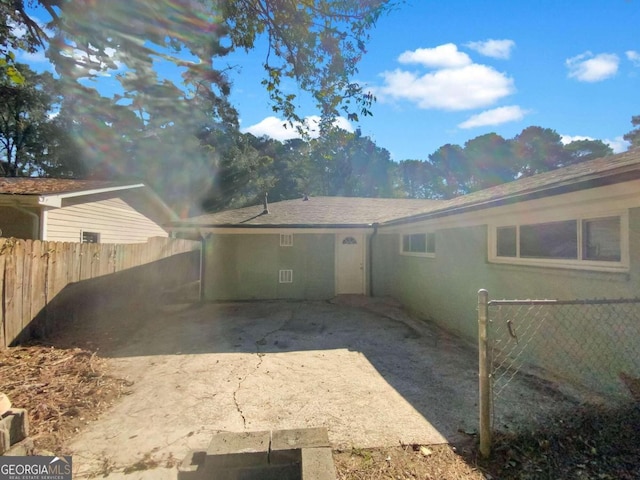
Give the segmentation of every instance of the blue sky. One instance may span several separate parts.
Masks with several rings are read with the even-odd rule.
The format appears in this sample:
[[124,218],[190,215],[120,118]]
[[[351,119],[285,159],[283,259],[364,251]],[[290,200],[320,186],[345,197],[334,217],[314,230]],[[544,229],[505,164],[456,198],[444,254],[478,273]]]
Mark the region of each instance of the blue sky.
[[[492,131],[510,139],[528,126],[535,125],[553,129],[564,137],[586,137],[608,141],[618,151],[627,149],[621,135],[632,129],[631,115],[640,115],[640,0],[528,1],[424,1],[414,0],[382,19],[372,32],[367,54],[360,65],[357,79],[373,90],[377,98],[372,117],[360,118],[361,132],[391,152],[393,160],[424,159],[445,143],[463,144],[470,139]],[[243,73],[235,79],[234,103],[239,106],[243,129],[282,138],[292,130],[283,131],[280,121],[264,121],[272,114],[256,77],[260,72],[249,67],[248,63],[262,52],[256,51],[242,61]]]
[[[373,31],[356,79],[378,97],[371,117],[361,117],[358,124],[341,119],[339,125],[351,130],[358,128],[380,146],[389,150],[394,160],[425,159],[439,147],[448,143],[463,145],[469,139],[492,131],[510,139],[531,124],[553,129],[568,140],[575,138],[592,138],[607,141],[617,152],[627,149],[621,135],[632,129],[631,116],[640,114],[640,33],[640,0],[583,0],[579,2],[559,0],[487,1],[454,0],[442,1],[410,0],[400,9],[382,17]],[[273,116],[266,92],[260,84],[266,48],[260,44],[249,54],[239,52],[223,62],[239,67],[231,74],[234,86],[231,99],[240,111],[242,130],[283,140],[295,134],[293,128],[284,129],[282,119]],[[292,81],[286,88],[301,97],[300,115],[312,117],[318,114]],[[37,55],[29,58],[37,63]]]

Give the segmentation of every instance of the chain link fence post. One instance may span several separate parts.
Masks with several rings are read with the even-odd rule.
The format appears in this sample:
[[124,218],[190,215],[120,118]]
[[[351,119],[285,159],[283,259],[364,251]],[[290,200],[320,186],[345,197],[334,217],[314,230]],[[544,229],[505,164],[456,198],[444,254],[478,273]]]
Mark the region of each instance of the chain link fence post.
[[488,315],[488,294],[487,290],[482,289],[478,291],[478,323],[479,369],[479,418],[480,454],[485,458],[490,455],[491,443],[491,437],[490,374],[491,369],[489,364],[487,331]]

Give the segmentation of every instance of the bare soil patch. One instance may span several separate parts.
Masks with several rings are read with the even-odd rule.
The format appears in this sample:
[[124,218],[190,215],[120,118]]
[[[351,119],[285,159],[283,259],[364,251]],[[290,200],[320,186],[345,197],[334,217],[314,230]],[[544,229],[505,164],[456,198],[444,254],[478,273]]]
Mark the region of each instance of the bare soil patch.
[[468,444],[455,446],[443,445],[427,447],[416,445],[377,449],[360,449],[334,453],[339,480],[403,479],[440,479],[444,480],[465,479],[528,480],[567,478],[585,480],[630,480],[640,478],[640,443],[637,436],[640,431],[640,404],[635,403],[614,407],[582,406],[555,418],[529,432],[497,434],[494,440],[492,456],[488,459],[481,459],[474,438]]
[[343,480],[416,479],[459,480],[482,480],[486,478],[478,468],[467,463],[464,458],[458,454],[457,448],[449,445],[422,446],[418,445],[402,445],[396,447],[373,449],[354,449],[350,451],[334,451],[334,458],[338,475],[338,479]]

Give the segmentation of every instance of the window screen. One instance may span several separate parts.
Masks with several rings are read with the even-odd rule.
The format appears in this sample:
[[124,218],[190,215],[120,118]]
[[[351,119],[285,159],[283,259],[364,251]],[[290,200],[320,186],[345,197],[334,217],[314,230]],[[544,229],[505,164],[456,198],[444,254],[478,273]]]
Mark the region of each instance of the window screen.
[[587,260],[608,261],[621,261],[620,234],[620,217],[606,217],[608,218],[591,219],[582,221],[582,227],[583,259]]

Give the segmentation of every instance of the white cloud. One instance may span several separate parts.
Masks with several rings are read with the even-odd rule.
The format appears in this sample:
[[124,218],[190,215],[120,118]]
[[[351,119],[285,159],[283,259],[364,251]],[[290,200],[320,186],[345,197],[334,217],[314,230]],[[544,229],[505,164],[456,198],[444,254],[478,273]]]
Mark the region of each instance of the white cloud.
[[617,136],[613,140],[605,139],[603,141],[604,143],[609,145],[613,150],[614,153],[620,153],[625,151],[630,147],[630,142],[624,140],[622,136]]
[[576,135],[576,136],[565,135],[561,135],[561,141],[563,145],[567,145],[568,144],[575,141],[588,140],[594,140],[594,137]]
[[619,64],[619,59],[618,55],[605,53],[594,55],[590,52],[583,53],[583,54],[567,59],[566,64],[569,70],[568,76],[584,82],[596,82],[604,80],[613,76],[617,73]]
[[505,59],[510,58],[511,52],[515,46],[515,42],[513,40],[505,39],[500,40],[488,39],[490,40],[482,41],[470,42],[464,45],[469,48],[478,52],[483,55],[494,58]]
[[422,75],[402,70],[388,71],[381,74],[384,79],[384,86],[375,89],[375,93],[380,101],[391,99],[406,100],[416,103],[420,109],[462,110],[486,107],[500,99],[511,94],[515,91],[514,80],[486,65],[472,64],[461,68],[449,68]]
[[[273,116],[268,116],[258,123],[241,130],[245,133],[250,133],[258,137],[266,136],[276,140],[283,141],[301,137],[297,128],[298,124],[293,126],[289,125],[286,121]],[[318,126],[320,121],[320,116],[309,116],[305,118],[304,127],[312,138],[317,138],[319,134]],[[334,122],[334,126],[350,132],[355,131],[350,122],[344,117],[337,117]]]
[[38,50],[40,51],[32,52],[20,51],[20,60],[29,64],[36,63],[49,63],[49,59],[45,55],[44,51]]
[[434,68],[454,68],[463,67],[471,64],[472,62],[470,58],[466,53],[458,51],[457,46],[452,43],[448,43],[432,48],[420,48],[413,51],[405,51],[398,57],[398,61],[404,64],[411,63],[415,63]]
[[[625,141],[621,135],[612,140],[607,139],[603,139],[602,142],[609,145],[612,149],[614,153],[620,153],[626,151],[631,143]],[[566,145],[574,141],[587,140],[597,140],[592,137],[588,136],[584,136],[578,135],[574,136],[566,135],[561,135],[561,142]]]
[[625,52],[625,54],[628,60],[632,62],[635,66],[640,66],[640,52],[634,51],[635,50],[630,50]]
[[484,126],[498,125],[510,122],[521,120],[528,112],[520,107],[521,106],[507,106],[485,111],[472,116],[464,122],[458,125],[459,128],[466,129]]

